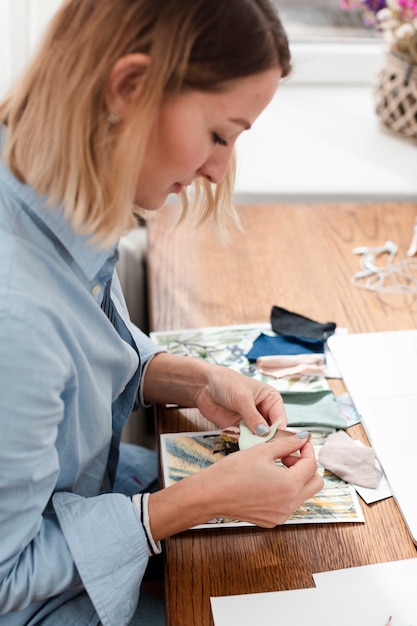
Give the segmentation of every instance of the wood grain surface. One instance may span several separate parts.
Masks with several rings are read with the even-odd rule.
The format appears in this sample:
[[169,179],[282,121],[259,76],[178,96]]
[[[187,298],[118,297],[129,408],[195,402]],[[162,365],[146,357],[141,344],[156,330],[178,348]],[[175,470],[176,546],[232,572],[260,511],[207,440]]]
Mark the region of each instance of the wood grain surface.
[[[149,219],[148,288],[152,330],[163,330],[232,324],[269,322],[272,305],[278,305],[321,322],[332,321],[352,332],[378,331],[417,328],[417,298],[413,295],[377,295],[352,286],[351,277],[359,268],[359,257],[351,253],[355,246],[379,246],[389,239],[398,245],[397,259],[405,259],[417,213],[417,203],[390,204],[353,204],[253,205],[240,207],[244,232],[232,232],[229,245],[221,244],[208,226],[192,234],[188,222],[171,231],[178,216],[178,207],[170,204]],[[208,626],[213,624],[210,606],[210,596],[283,590],[314,586],[312,573],[417,556],[416,551],[394,501],[390,499],[368,506],[361,502],[366,520],[364,524],[339,523],[335,524],[283,526],[270,530],[251,528],[189,531],[164,541],[167,626]],[[179,410],[160,406],[156,408],[159,432],[203,430],[214,427],[195,410]],[[358,424],[348,431],[355,437],[367,442],[362,427]],[[335,380],[330,383],[336,394],[344,391],[343,381]]]

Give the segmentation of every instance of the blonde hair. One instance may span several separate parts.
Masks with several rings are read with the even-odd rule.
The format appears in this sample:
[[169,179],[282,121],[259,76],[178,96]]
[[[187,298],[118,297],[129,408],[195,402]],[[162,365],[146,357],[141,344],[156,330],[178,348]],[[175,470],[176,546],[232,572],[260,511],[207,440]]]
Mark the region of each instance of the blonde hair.
[[[225,88],[229,81],[280,65],[284,77],[291,70],[287,38],[270,0],[217,0],[215,4],[201,0],[67,0],[54,17],[36,55],[0,105],[0,123],[7,123],[7,136],[3,157],[15,175],[48,199],[48,205],[62,204],[76,231],[90,234],[99,245],[106,245],[116,240],[135,224],[132,206],[137,168],[145,157],[146,144],[164,98],[187,89],[214,91]],[[131,123],[120,129],[110,123],[103,96],[108,75],[115,62],[124,55],[138,52],[148,54],[151,60],[137,115]],[[224,233],[227,220],[238,221],[232,200],[235,166],[232,158],[225,179],[214,188],[207,181],[199,180],[195,183],[196,224],[201,224],[212,216],[220,232]],[[138,142],[143,148],[138,156]],[[188,203],[184,197],[184,214]]]

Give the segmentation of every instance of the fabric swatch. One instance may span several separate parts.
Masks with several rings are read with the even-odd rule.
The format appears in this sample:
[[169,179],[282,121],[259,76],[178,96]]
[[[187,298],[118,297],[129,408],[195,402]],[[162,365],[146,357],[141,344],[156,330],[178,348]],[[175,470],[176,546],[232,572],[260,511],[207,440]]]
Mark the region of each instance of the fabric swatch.
[[263,443],[268,441],[274,437],[279,426],[282,423],[279,421],[270,426],[270,430],[268,434],[261,436],[254,434],[245,423],[244,421],[240,421],[240,434],[238,442],[239,449],[242,450],[249,448],[256,444]]
[[246,358],[251,361],[255,361],[260,357],[272,355],[291,355],[311,353],[315,353],[324,354],[324,342],[320,340],[309,339],[292,336],[281,336],[283,335],[272,336],[261,333],[254,341],[252,347],[246,355]]
[[321,426],[339,429],[345,429],[347,425],[338,408],[333,390],[312,391],[282,391],[281,394],[283,399],[288,421],[288,427],[297,426]]
[[336,324],[333,322],[320,323],[302,315],[295,313],[281,307],[273,305],[271,312],[271,325],[274,332],[281,335],[292,335],[305,338],[327,340],[327,338],[335,332]]
[[340,430],[329,435],[324,445],[320,450],[318,456],[318,461],[327,469],[347,482],[359,486],[369,488],[376,488],[378,483],[378,476],[375,463],[375,454],[373,449],[368,447],[356,444],[346,432]]
[[324,355],[318,354],[298,354],[296,355],[271,355],[257,358],[256,364],[259,370],[266,375],[275,378],[282,378],[288,376],[299,376],[304,374],[321,375],[325,375]]

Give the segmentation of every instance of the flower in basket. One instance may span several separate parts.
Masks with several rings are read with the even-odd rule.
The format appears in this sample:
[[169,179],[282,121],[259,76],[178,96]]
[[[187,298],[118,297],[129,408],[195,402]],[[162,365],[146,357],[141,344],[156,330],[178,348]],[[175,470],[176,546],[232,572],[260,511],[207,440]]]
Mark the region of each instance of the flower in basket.
[[411,63],[417,64],[417,0],[341,0],[341,6],[343,10],[357,9],[361,10],[364,20],[364,24],[369,27],[374,27],[376,31],[381,33],[388,45],[389,49],[399,54]]
[[374,29],[383,36],[388,48],[384,67],[377,76],[374,87],[375,103],[375,110],[380,119],[382,126],[394,133],[417,143],[417,0],[340,0],[342,9],[346,10],[355,9],[362,12],[365,25]]

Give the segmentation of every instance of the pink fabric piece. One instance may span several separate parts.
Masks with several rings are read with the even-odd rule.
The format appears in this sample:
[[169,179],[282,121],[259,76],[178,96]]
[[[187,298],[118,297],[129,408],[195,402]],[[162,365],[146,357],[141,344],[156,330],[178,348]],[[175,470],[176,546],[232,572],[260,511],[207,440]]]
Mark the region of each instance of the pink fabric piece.
[[372,448],[356,444],[348,434],[343,429],[329,435],[324,445],[320,450],[318,456],[318,461],[327,469],[347,482],[356,485],[368,488],[377,488],[378,476],[375,464],[375,454]]
[[263,374],[276,378],[281,378],[287,376],[292,376],[304,374],[324,374],[325,370],[324,359],[323,355],[319,354],[301,354],[297,355],[265,356],[257,358],[256,365]]

